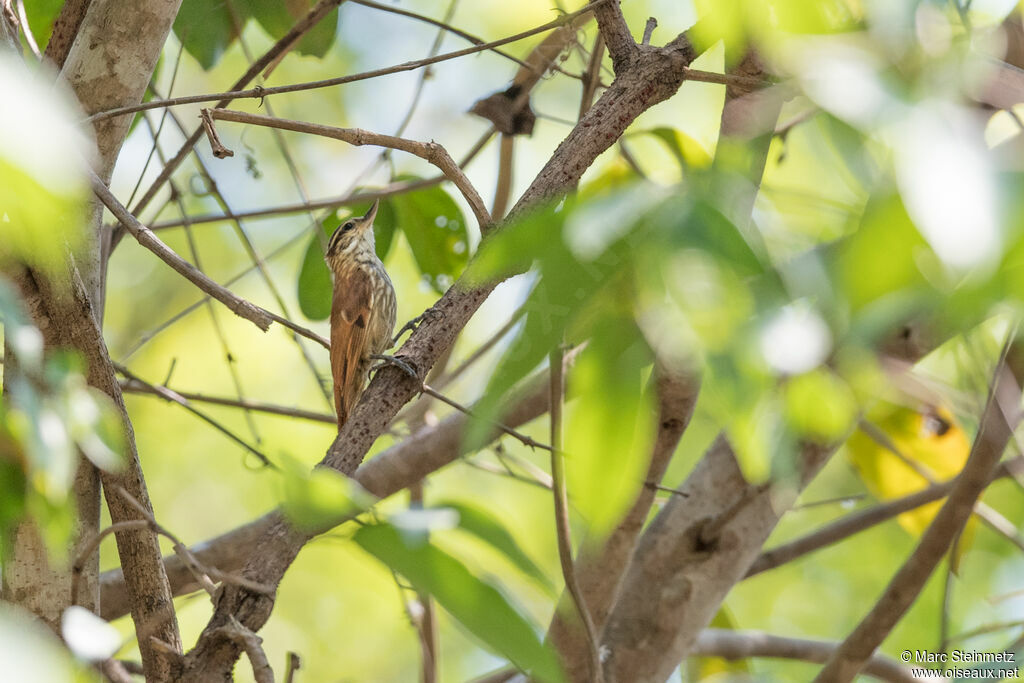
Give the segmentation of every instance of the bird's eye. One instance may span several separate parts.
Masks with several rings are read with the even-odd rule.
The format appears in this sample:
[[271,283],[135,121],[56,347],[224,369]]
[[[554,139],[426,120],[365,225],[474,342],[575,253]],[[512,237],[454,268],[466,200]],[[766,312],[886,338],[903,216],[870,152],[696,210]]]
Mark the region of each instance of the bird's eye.
[[351,221],[350,221],[348,222],[347,222],[343,225],[342,230],[346,232],[354,228],[355,227],[355,223]]

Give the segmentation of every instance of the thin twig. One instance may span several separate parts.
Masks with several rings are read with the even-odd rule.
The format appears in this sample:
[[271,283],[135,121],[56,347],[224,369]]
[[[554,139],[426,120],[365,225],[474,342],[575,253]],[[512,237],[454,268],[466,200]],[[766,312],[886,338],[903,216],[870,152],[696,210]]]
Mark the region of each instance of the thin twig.
[[287,661],[285,675],[282,683],[293,683],[295,672],[301,668],[301,660],[298,654],[294,652],[287,652]]
[[654,29],[657,27],[658,23],[656,18],[652,16],[647,19],[641,43],[643,45],[649,45]]
[[569,23],[576,17],[604,4],[610,0],[596,0],[575,11],[565,14],[552,21],[523,32],[494,41],[424,59],[410,61],[388,67],[340,77],[267,88],[260,87],[243,90],[236,90],[152,101],[129,106],[114,108],[94,114],[85,120],[91,122],[151,109],[188,104],[228,101],[249,98],[262,99],[268,96],[330,87],[416,69],[487,50],[517,41]]
[[[532,438],[517,431],[495,420],[488,420],[501,431],[511,436],[530,448],[539,448],[544,450],[551,451],[553,447],[548,445],[538,442]],[[469,408],[442,394],[424,383],[422,386],[422,393],[426,394],[475,419],[479,419],[479,416]]]
[[262,646],[262,638],[242,624],[232,615],[229,624],[215,629],[214,633],[240,644],[243,648],[250,661],[256,683],[274,683],[274,674]]
[[[460,37],[476,45],[484,45],[485,41],[448,23],[448,19],[442,21],[393,6],[377,3],[370,0],[349,0],[353,3],[386,12],[410,18],[439,27],[444,32],[448,32]],[[527,62],[509,53],[493,47],[491,51],[522,66],[530,67]],[[556,67],[559,72],[571,78],[579,79],[580,76]]]
[[464,173],[441,145],[435,142],[421,142],[359,129],[348,129],[222,109],[203,109],[215,119],[311,134],[343,141],[353,146],[374,145],[407,152],[425,160],[437,167],[459,190],[473,211],[482,232],[486,232],[491,225],[492,220],[479,195]]
[[266,455],[245,441],[219,422],[208,415],[192,406],[185,398],[168,388],[151,384],[138,377],[125,367],[118,364],[113,364],[117,371],[133,382],[146,387],[149,392],[177,404],[206,422],[254,455],[267,467],[276,468]]
[[[696,656],[713,656],[733,660],[742,660],[761,657],[788,659],[822,663],[838,648],[838,643],[834,642],[788,638],[760,632],[708,628],[700,633],[690,654]],[[880,655],[874,655],[866,663],[864,672],[883,681],[895,683],[913,683],[919,680],[896,661]]]
[[564,455],[562,443],[562,412],[564,396],[563,348],[560,344],[549,356],[550,379],[550,404],[549,408],[551,452],[551,473],[554,497],[556,532],[560,563],[565,584],[586,635],[589,654],[590,680],[599,683],[604,679],[598,644],[598,635],[578,582],[574,564],[568,501],[564,469]]
[[209,109],[202,109],[201,114],[202,126],[210,144],[212,153],[214,157],[221,159],[234,156],[234,152],[223,145],[220,140],[213,122]]
[[[269,218],[292,213],[301,213],[317,209],[334,209],[344,206],[369,203],[375,200],[399,195],[436,185],[447,179],[443,174],[434,177],[405,182],[392,183],[379,190],[365,190],[358,192],[350,192],[338,197],[283,205],[246,211],[236,211],[231,214],[204,214],[190,217],[190,224],[195,225],[237,219]],[[477,155],[494,134],[492,128],[478,140],[459,164],[462,168]],[[152,230],[157,231],[182,226],[185,221],[181,219],[152,222],[150,226]]]
[[984,625],[977,628],[954,635],[948,638],[948,642],[951,644],[961,641],[972,639],[981,636],[996,632],[1017,628],[1024,626],[1024,620],[1013,620],[1015,621],[1001,622]]
[[[240,408],[245,410],[301,419],[327,424],[337,425],[337,418],[333,415],[245,399],[238,399],[210,396],[198,393],[180,391],[171,389],[165,385],[157,385],[174,393],[187,401],[208,403],[214,405]],[[158,396],[165,398],[159,391],[149,384],[136,382],[135,380],[126,380],[121,383],[122,390],[129,393]]]
[[[793,541],[765,551],[750,567],[745,578],[780,566],[817,550],[839,542],[855,534],[882,523],[899,515],[945,497],[951,489],[955,480],[949,480],[897,499],[855,512]],[[1024,457],[1018,456],[1003,463],[992,476],[991,481],[1010,476],[1010,471],[1024,464]]]
[[24,0],[17,0],[17,8],[20,27],[26,43],[34,56],[39,60],[42,56],[39,47],[29,24],[24,2]]
[[[245,87],[269,64],[286,51],[329,14],[331,10],[341,4],[345,0],[319,0],[301,19],[265,53],[249,67],[245,73],[231,86],[232,91]],[[164,167],[139,201],[132,210],[133,215],[141,215],[142,210],[149,204],[170,177],[184,160],[203,134],[201,125],[189,135],[178,151]],[[115,231],[112,237],[112,247],[116,245],[122,235],[122,231]],[[216,106],[224,107],[231,100],[221,100]]]

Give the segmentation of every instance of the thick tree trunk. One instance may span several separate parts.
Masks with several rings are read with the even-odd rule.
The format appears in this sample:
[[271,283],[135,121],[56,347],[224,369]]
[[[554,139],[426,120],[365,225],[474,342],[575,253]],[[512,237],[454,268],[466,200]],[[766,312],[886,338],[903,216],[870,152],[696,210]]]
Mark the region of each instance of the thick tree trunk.
[[[47,347],[67,347],[79,351],[88,362],[88,382],[109,395],[124,417],[128,442],[126,471],[104,477],[108,505],[114,522],[140,517],[118,489],[122,488],[145,507],[150,506],[131,427],[101,333],[104,283],[109,240],[101,231],[102,206],[95,201],[88,231],[90,244],[67,262],[71,288],[56,287],[28,269],[14,276],[36,326],[41,330]],[[180,0],[93,0],[84,16],[61,73],[87,113],[141,101],[179,7]],[[156,537],[150,530],[136,530],[117,534],[118,549],[133,599],[133,612],[147,680],[166,680],[170,675],[174,664],[152,647],[151,636],[180,651],[180,639]],[[38,534],[27,528],[21,531],[11,557],[5,561],[4,597],[25,605],[52,624],[70,603],[70,572],[49,568],[38,542]],[[79,513],[78,546],[98,531],[100,486],[96,470],[83,460],[73,493]],[[97,123],[95,133],[98,153],[95,170],[105,181],[109,179],[132,117],[125,116]],[[84,568],[79,601],[95,610],[98,606],[98,560],[94,557]]]

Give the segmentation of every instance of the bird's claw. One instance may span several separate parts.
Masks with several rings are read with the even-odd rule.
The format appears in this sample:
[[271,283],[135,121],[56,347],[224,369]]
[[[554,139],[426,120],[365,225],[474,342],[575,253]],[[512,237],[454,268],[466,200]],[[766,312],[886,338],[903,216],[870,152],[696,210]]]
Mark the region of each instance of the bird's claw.
[[392,365],[400,369],[414,379],[418,379],[418,375],[411,365],[405,361],[395,356],[384,354],[371,354],[370,358],[381,362],[372,368],[370,372],[374,372],[388,365]]
[[444,316],[441,312],[433,308],[428,308],[420,315],[408,321],[403,326],[394,337],[392,343],[392,347],[396,345],[405,332],[410,331],[414,331],[418,328],[419,324],[428,319],[437,319]]

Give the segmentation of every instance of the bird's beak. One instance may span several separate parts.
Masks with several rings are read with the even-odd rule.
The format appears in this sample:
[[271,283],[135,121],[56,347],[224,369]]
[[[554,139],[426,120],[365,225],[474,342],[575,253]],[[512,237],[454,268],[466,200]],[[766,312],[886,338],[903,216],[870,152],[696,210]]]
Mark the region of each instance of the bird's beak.
[[374,202],[366,214],[360,219],[360,223],[367,226],[372,225],[373,222],[379,207],[379,199],[374,201]]

